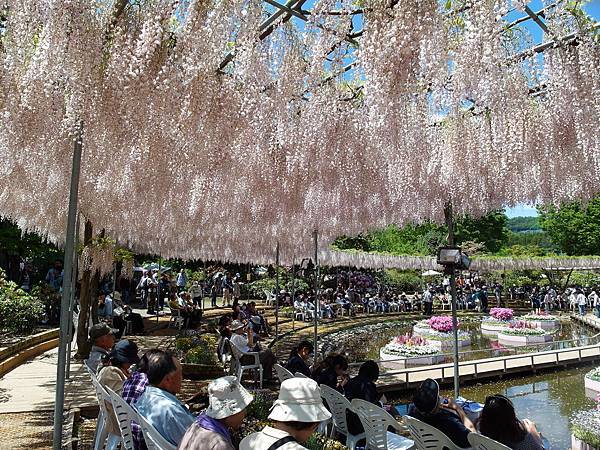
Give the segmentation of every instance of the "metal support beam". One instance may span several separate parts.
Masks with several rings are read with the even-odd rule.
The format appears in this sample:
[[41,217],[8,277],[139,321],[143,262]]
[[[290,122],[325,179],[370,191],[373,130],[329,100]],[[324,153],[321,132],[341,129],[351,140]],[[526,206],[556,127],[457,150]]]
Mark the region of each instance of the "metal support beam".
[[280,290],[279,285],[279,263],[280,251],[279,242],[277,242],[276,247],[275,269],[276,271],[276,282],[275,305],[275,331],[276,341],[279,337],[279,294]]
[[62,436],[64,416],[64,402],[66,355],[68,343],[70,339],[69,332],[69,324],[71,320],[69,316],[72,285],[72,275],[74,263],[76,218],[77,214],[78,193],[82,148],[82,131],[80,127],[79,132],[74,144],[72,167],[65,247],[65,258],[61,306],[59,340],[59,347],[56,386],[53,435],[53,450],[62,450]]
[[319,300],[319,275],[318,248],[318,232],[316,229],[313,233],[314,245],[314,259],[315,263],[314,270],[315,278],[314,282],[315,300],[313,317],[314,319],[313,342],[315,355],[317,354],[318,332],[318,322]]
[[[451,295],[451,302],[453,329],[454,347],[454,356],[453,360],[454,364],[454,398],[458,398],[460,394],[459,358],[458,337],[457,301],[456,282],[455,273],[455,269],[452,265],[450,277]],[[445,218],[448,229],[448,246],[454,246],[455,244],[452,202],[449,200],[444,209]]]
[[69,332],[68,330],[69,340],[67,350],[66,379],[70,379],[71,359],[71,349],[74,336],[73,333],[73,316],[75,300],[75,295],[77,278],[78,264],[78,247],[79,239],[80,219],[78,214],[75,231],[74,251],[73,256],[74,256],[72,276],[72,286],[70,298],[69,315]]

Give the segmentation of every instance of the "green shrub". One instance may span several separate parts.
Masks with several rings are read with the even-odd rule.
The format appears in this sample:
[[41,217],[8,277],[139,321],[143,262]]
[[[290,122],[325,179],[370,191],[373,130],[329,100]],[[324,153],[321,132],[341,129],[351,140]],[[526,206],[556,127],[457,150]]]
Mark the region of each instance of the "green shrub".
[[408,271],[401,271],[394,269],[385,269],[384,281],[386,285],[396,288],[402,291],[410,292],[419,291],[422,289],[423,283],[422,278],[414,272]]
[[217,341],[216,336],[210,335],[193,335],[195,336],[181,337],[176,340],[175,346],[178,351],[183,353],[183,361],[190,364],[217,365],[216,345]]
[[44,306],[38,298],[30,295],[22,290],[13,282],[6,280],[4,272],[0,269],[0,329],[6,330],[12,332],[24,333],[32,331],[44,315]]
[[251,283],[248,286],[249,293],[251,298],[256,299],[264,299],[265,297],[264,291],[272,292],[276,285],[276,280],[273,278],[265,278],[258,280]]
[[271,408],[274,400],[272,394],[259,391],[254,392],[254,400],[250,404],[247,409],[247,416],[260,421],[267,420]]

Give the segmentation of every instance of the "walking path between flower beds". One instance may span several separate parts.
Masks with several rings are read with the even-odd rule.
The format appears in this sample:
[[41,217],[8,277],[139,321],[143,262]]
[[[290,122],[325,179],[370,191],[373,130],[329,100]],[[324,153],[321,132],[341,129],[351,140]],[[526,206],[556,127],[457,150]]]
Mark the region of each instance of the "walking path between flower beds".
[[574,320],[578,321],[587,325],[597,330],[600,330],[600,318],[599,318],[592,314],[588,314],[583,316],[573,314],[569,317]]

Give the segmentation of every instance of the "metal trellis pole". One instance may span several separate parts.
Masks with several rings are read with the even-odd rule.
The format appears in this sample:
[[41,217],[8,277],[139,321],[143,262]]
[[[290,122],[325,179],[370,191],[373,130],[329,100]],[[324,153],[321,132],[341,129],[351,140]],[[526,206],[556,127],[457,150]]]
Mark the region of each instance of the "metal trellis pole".
[[318,250],[318,232],[316,229],[313,233],[314,245],[314,252],[315,264],[314,269],[315,273],[314,288],[315,293],[314,316],[314,323],[313,342],[315,355],[317,351],[318,329],[319,295],[319,273]]
[[293,255],[292,262],[292,285],[291,292],[292,312],[293,310],[292,319],[292,328],[294,331],[295,327],[295,315],[296,317],[294,304],[295,298],[295,255]]
[[280,251],[279,242],[277,242],[276,249],[276,286],[275,291],[276,289],[275,296],[275,336],[277,341],[279,334],[279,255]]
[[73,315],[74,307],[78,265],[78,254],[77,249],[79,238],[80,219],[78,215],[75,230],[75,234],[73,258],[72,284],[69,308],[69,329],[68,331],[69,339],[66,356],[67,356],[66,371],[66,379],[70,379],[71,359],[71,350],[73,339]]
[[79,182],[82,148],[81,128],[74,144],[67,224],[65,247],[65,263],[63,281],[63,288],[61,304],[58,359],[54,416],[53,437],[53,450],[62,450],[62,437],[64,414],[64,406],[65,374],[67,346],[70,339],[69,332],[69,308],[72,285],[72,278],[75,244],[75,236]]
[[[458,334],[457,305],[457,299],[456,284],[455,269],[452,265],[450,277],[451,297],[451,304],[453,328],[454,350],[454,397],[457,398],[460,396],[459,359]],[[449,246],[455,246],[455,241],[452,206],[451,202],[448,202],[444,210],[446,222],[448,229],[448,242]]]

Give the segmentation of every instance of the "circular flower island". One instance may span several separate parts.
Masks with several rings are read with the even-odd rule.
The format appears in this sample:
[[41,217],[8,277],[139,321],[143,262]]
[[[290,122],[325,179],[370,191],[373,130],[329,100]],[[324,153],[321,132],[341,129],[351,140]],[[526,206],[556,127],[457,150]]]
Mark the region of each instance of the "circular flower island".
[[536,328],[540,328],[544,330],[554,330],[560,328],[560,321],[557,316],[541,313],[543,314],[535,314],[531,313],[524,316],[520,317],[520,319],[529,323]]
[[600,367],[596,367],[598,368],[593,369],[586,374],[584,380],[584,384],[585,388],[586,396],[594,400],[598,398],[600,394]]
[[574,413],[571,417],[571,450],[600,450],[600,412],[599,408],[594,410],[584,410]]
[[[420,336],[426,339],[428,343],[442,351],[453,349],[454,343],[452,318],[449,316],[435,316],[429,319],[417,322],[413,327],[413,335]],[[469,334],[463,331],[458,331],[458,343],[459,347],[468,346],[471,342]],[[460,327],[460,321],[456,324]]]
[[511,346],[522,346],[543,343],[551,341],[553,339],[552,335],[545,330],[540,328],[536,328],[527,322],[519,321],[512,323],[505,329],[498,333],[498,343],[502,345]]
[[495,335],[509,327],[512,322],[513,316],[513,310],[509,308],[491,308],[489,316],[484,318],[481,323],[481,328],[482,334],[489,335]]
[[419,336],[411,337],[407,335],[398,336],[380,349],[380,357],[382,366],[388,369],[399,369],[408,367],[438,364],[444,362],[444,357],[440,352],[439,348],[428,343],[427,340]]

